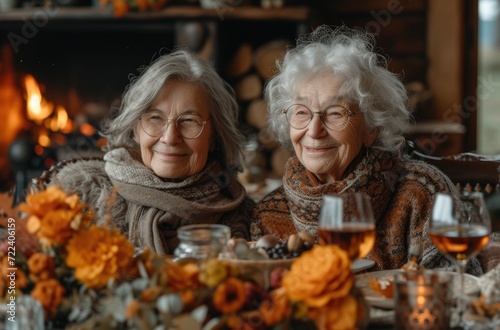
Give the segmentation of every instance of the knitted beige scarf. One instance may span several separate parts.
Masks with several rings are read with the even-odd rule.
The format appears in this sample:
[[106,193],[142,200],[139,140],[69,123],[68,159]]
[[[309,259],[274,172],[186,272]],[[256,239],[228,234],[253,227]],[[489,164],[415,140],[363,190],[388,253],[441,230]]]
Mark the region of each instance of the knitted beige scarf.
[[245,190],[230,173],[225,172],[217,162],[212,161],[199,173],[180,181],[171,181],[162,179],[155,174],[141,162],[138,154],[121,148],[113,150],[105,155],[105,170],[118,190],[118,194],[127,201],[127,208],[125,219],[127,223],[129,239],[138,247],[148,247],[160,254],[172,254],[174,248],[178,245],[177,230],[180,226],[201,223],[221,223],[230,226],[233,236],[246,237],[248,230],[248,219],[238,213],[238,209],[245,198]]

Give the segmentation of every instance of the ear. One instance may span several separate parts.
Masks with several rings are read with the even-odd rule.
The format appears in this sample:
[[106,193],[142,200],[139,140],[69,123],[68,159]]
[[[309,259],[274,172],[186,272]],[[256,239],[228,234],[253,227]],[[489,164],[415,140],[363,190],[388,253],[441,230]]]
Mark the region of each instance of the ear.
[[373,129],[372,129],[365,131],[363,142],[363,144],[365,147],[369,147],[374,143],[378,136],[379,132],[379,130],[375,128]]

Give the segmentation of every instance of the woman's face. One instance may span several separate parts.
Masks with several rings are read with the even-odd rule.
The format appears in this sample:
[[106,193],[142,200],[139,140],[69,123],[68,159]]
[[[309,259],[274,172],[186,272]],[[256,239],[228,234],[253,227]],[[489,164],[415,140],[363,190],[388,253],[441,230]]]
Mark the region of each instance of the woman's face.
[[[315,114],[307,127],[303,129],[295,129],[290,126],[290,137],[298,158],[305,168],[317,176],[320,181],[324,182],[341,180],[347,168],[360,151],[363,145],[370,146],[376,138],[375,134],[369,132],[362,114],[358,114],[350,117],[347,126],[339,132],[326,128],[319,116]],[[332,73],[323,73],[304,80],[298,85],[296,103],[304,104],[313,112],[321,111],[332,105],[341,105],[353,113],[359,112],[358,106],[348,103],[344,100],[337,98],[341,84]]]
[[139,121],[135,129],[135,134],[139,144],[143,163],[161,178],[170,179],[182,179],[200,172],[206,164],[210,150],[213,145],[214,137],[211,121],[207,122],[200,136],[195,139],[187,139],[182,137],[176,129],[175,120],[183,114],[195,114],[206,120],[210,119],[209,102],[209,96],[202,86],[196,83],[180,81],[166,81],[161,92],[152,103],[148,111],[159,111],[170,120],[166,130],[161,136],[155,137],[150,136],[143,130]]

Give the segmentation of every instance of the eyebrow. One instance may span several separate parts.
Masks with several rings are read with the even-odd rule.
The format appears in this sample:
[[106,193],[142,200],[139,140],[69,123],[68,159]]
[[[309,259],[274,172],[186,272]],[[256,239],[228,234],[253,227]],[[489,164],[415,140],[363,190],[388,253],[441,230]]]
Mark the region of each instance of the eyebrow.
[[[202,117],[202,115],[198,112],[192,109],[188,109],[185,111],[180,113],[179,116],[189,114],[196,115]],[[166,114],[161,110],[156,108],[150,108],[145,111],[147,112],[158,112],[164,115]]]
[[[326,99],[323,103],[322,101],[323,104],[331,105],[335,105],[339,103],[346,103],[345,98],[339,95],[335,95],[331,97]],[[299,101],[301,102],[306,101],[306,102],[310,100],[308,97],[300,97],[300,96],[296,98],[295,101]]]

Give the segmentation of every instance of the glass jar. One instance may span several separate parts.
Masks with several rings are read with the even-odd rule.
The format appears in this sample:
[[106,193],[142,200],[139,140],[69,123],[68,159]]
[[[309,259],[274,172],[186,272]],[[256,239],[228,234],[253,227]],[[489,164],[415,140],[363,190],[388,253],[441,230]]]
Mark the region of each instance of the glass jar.
[[175,259],[192,259],[203,260],[211,258],[216,258],[226,247],[231,234],[229,226],[217,224],[201,224],[197,225],[181,226],[177,231],[178,238],[180,242],[174,253]]

